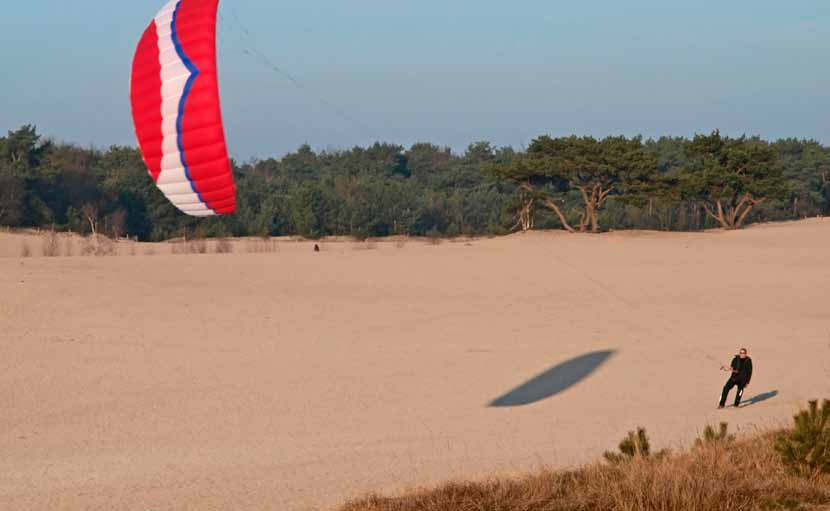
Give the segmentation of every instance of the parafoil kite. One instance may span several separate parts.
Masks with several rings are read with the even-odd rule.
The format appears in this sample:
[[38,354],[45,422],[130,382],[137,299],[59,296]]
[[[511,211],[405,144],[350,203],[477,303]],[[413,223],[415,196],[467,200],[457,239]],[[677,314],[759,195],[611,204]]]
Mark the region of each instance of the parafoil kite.
[[219,0],[173,0],[160,10],[140,39],[133,62],[131,82],[131,104],[136,135],[146,166],[157,186],[176,207],[188,215],[199,216],[229,214],[235,212],[235,188],[226,146],[220,107],[216,59],[216,20]]

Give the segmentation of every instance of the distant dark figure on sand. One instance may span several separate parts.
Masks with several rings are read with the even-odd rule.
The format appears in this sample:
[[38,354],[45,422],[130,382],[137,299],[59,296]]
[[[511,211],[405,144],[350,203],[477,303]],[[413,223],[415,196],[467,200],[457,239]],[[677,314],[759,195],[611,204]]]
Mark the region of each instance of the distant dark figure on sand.
[[314,252],[320,252],[320,248],[318,244],[315,244],[314,247]]
[[729,393],[733,387],[737,386],[737,391],[734,403],[735,408],[739,406],[745,389],[749,384],[751,380],[753,369],[752,360],[748,357],[746,348],[741,348],[738,355],[733,358],[730,367],[721,366],[722,370],[731,372],[730,377],[723,388],[719,406],[719,408],[724,408]]

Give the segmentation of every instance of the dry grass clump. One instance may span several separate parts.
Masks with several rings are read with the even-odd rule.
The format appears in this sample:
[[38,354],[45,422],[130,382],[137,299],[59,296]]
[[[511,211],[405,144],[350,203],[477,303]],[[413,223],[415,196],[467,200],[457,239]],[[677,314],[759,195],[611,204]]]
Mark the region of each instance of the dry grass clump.
[[21,250],[21,257],[23,258],[27,258],[31,257],[32,254],[31,249],[28,243],[29,242],[24,241]]
[[780,433],[771,433],[743,441],[717,441],[701,442],[698,447],[681,454],[645,457],[636,455],[629,460],[610,464],[598,463],[573,471],[545,471],[520,478],[506,478],[480,482],[458,482],[446,484],[436,489],[417,491],[393,498],[371,496],[345,504],[340,511],[456,511],[460,510],[581,511],[597,510],[616,511],[664,511],[675,510],[714,511],[735,510],[744,511],[790,509],[830,509],[830,476],[800,478],[787,471],[774,449],[774,444]]
[[206,254],[208,250],[207,243],[204,239],[198,239],[187,242],[188,253],[199,254]]
[[267,236],[255,239],[249,239],[246,244],[247,252],[250,253],[268,253],[279,252],[279,247],[276,240],[270,237]]
[[82,242],[81,251],[81,255],[86,256],[96,256],[100,257],[117,255],[118,250],[116,242],[105,236],[98,234],[84,238]]
[[175,255],[196,254],[206,254],[208,251],[208,247],[207,242],[203,239],[195,239],[191,240],[183,239],[170,240],[171,248],[171,253]]
[[376,250],[378,247],[377,243],[374,241],[367,240],[362,242],[357,242],[352,245],[352,249],[356,251],[369,250]]
[[118,253],[118,247],[117,242],[105,236],[98,236],[98,244],[96,254],[96,256],[116,256]]
[[42,247],[42,255],[46,257],[57,257],[61,255],[59,235],[54,231],[49,231],[43,236]]
[[220,254],[225,254],[233,252],[233,245],[229,239],[225,238],[220,238],[216,241],[215,248],[215,253]]
[[175,255],[181,255],[187,253],[187,242],[180,239],[170,240],[169,242],[171,246],[171,253]]

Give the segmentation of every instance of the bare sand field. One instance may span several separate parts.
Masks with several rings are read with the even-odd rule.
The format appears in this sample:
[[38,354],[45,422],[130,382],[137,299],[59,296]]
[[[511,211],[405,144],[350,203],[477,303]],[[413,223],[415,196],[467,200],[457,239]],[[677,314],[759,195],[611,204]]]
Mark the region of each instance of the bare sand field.
[[[234,253],[173,255],[168,244],[118,246],[119,257],[40,257],[42,239],[34,235],[0,233],[0,510],[326,510],[366,491],[391,492],[452,478],[475,478],[592,461],[637,425],[647,427],[657,448],[689,445],[705,424],[724,420],[743,433],[783,425],[806,399],[830,396],[830,220],[758,226],[739,232],[674,233],[630,232],[592,236],[543,233],[457,242],[323,242],[320,254],[307,242],[280,241],[259,252],[251,240],[234,242]],[[715,410],[718,394],[727,376],[718,369],[744,344],[755,362],[755,376],[745,396],[750,406]],[[545,378],[550,369],[596,351],[614,353],[576,383],[558,393]],[[530,380],[530,393],[510,393]],[[22,258],[25,243],[33,257]]]

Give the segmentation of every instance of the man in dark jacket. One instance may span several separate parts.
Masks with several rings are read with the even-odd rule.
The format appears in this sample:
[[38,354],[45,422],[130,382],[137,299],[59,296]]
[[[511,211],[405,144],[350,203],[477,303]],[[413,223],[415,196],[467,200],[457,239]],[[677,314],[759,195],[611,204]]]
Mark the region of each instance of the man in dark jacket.
[[737,386],[738,388],[734,403],[735,407],[739,406],[745,389],[749,384],[751,380],[753,367],[751,358],[747,357],[747,348],[741,348],[738,355],[734,357],[729,368],[722,366],[720,369],[731,372],[730,378],[723,388],[719,408],[724,408],[728,394],[733,387]]

